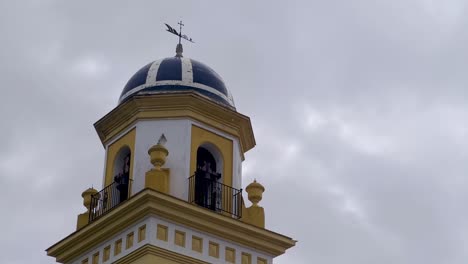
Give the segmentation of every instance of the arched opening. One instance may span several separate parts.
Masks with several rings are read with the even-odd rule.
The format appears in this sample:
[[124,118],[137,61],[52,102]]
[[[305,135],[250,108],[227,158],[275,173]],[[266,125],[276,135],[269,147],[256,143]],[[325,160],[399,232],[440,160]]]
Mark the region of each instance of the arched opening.
[[129,146],[125,146],[120,149],[115,158],[113,166],[114,183],[113,183],[118,193],[118,199],[119,203],[124,201],[128,199],[129,191],[130,173],[131,153]]
[[220,185],[222,178],[223,160],[221,154],[216,147],[210,144],[202,144],[197,150],[196,168],[195,177],[195,202],[199,205],[216,211],[222,209],[222,192]]
[[197,169],[212,172],[217,172],[216,168],[217,168],[216,160],[213,156],[207,149],[203,147],[199,147],[197,150]]

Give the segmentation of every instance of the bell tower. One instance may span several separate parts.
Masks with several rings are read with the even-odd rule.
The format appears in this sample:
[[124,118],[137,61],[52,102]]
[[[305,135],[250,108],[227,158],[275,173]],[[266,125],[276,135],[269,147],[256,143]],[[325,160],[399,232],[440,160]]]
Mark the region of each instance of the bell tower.
[[[274,257],[282,254],[297,242],[290,238],[268,230],[265,226],[264,208],[259,205],[265,188],[255,181],[242,190],[242,163],[245,153],[256,146],[250,119],[236,111],[233,99],[220,76],[208,66],[198,61],[183,57],[180,43],[177,55],[152,62],[144,66],[132,76],[123,90],[117,106],[94,124],[105,151],[104,171],[100,190],[90,188],[81,193],[86,211],[78,215],[76,231],[47,249],[47,254],[55,258],[57,262],[71,264],[130,263],[210,263],[271,264]],[[252,204],[247,206],[243,197],[247,198]]]

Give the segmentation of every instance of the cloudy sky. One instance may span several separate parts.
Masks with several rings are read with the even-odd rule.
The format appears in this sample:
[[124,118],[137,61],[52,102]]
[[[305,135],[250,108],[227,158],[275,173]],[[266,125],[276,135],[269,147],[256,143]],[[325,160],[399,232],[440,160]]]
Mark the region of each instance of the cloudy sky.
[[184,19],[186,31],[197,43],[183,46],[185,55],[210,65],[222,76],[234,97],[238,111],[251,117],[258,145],[246,155],[243,179],[244,187],[255,177],[266,187],[263,200],[268,228],[298,239],[298,245],[276,260],[276,264],[376,264],[463,264],[468,260],[468,76],[468,3],[462,0],[320,1],[81,1],[39,0],[15,1],[0,1],[0,85],[1,89],[0,170],[0,203],[1,213],[0,264],[55,263],[43,250],[75,230],[76,216],[83,211],[81,192],[92,185],[100,189],[104,158],[104,151],[92,124],[115,107],[122,88],[134,72],[150,61],[174,55],[176,39],[164,31],[163,22],[175,24],[179,19]]

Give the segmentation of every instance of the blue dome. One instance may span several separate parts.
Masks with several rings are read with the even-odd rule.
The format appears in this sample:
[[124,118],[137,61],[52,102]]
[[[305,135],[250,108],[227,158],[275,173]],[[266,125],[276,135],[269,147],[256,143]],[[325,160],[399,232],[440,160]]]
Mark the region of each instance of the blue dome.
[[235,107],[233,99],[230,93],[227,89],[222,79],[216,72],[206,65],[202,63],[192,59],[181,57],[170,57],[149,63],[134,74],[130,79],[122,91],[119,101],[119,104],[137,94],[152,94],[185,91],[195,91],[210,98],[215,101],[233,108]]

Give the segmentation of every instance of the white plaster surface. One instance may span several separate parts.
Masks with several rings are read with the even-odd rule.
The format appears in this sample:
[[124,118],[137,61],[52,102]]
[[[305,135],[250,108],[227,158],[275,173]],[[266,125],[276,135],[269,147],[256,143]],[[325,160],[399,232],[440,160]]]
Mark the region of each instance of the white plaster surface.
[[170,168],[170,194],[181,199],[187,200],[188,194],[188,178],[190,174],[189,170],[190,164],[190,122],[184,118],[179,120],[156,120],[138,121],[136,125],[136,133],[133,174],[134,182],[133,181],[132,193],[136,193],[140,191],[144,188],[145,175],[153,166],[150,161],[148,150],[151,146],[155,145],[161,134],[164,134],[167,140],[165,146],[169,152],[164,168]]

